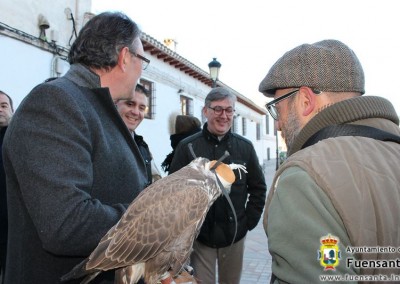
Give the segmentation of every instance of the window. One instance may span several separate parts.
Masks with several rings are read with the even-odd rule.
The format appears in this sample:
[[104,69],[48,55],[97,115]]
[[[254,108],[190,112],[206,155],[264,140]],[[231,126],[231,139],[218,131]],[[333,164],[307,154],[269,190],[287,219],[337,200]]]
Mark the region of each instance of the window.
[[237,133],[238,131],[238,116],[234,116],[233,119],[232,127],[231,132],[233,133]]
[[184,115],[189,115],[193,116],[193,99],[181,95],[180,97],[181,107],[181,114]]
[[148,93],[148,110],[145,115],[145,118],[150,119],[155,119],[156,100],[154,83],[144,79],[140,79],[140,84],[144,86]]
[[267,113],[266,118],[266,134],[269,134],[269,117],[270,117]]
[[261,127],[260,123],[256,123],[256,138],[257,140],[261,140]]
[[242,117],[242,135],[245,136],[247,135],[247,123],[246,118]]
[[201,114],[201,124],[203,125],[207,120],[206,115],[205,117],[204,112],[202,109]]

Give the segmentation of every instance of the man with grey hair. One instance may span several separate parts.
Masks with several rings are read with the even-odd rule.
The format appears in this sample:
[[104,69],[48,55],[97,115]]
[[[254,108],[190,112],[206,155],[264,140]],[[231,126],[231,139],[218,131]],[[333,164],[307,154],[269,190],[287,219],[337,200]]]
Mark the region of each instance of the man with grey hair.
[[[138,25],[123,13],[106,12],[95,16],[83,27],[69,52],[70,69],[65,76],[39,85],[30,92],[18,108],[8,128],[3,145],[4,163],[7,180],[9,231],[6,276],[5,283],[60,283],[60,278],[89,255],[109,229],[117,223],[131,202],[147,184],[146,167],[137,146],[114,105],[114,101],[132,98],[136,84],[149,60],[145,58]],[[96,277],[95,283],[114,283],[114,271]]]
[[[398,217],[400,213],[400,138],[399,119],[391,103],[384,98],[364,95],[364,73],[356,54],[345,44],[337,40],[324,40],[313,44],[303,44],[285,53],[271,68],[260,84],[259,89],[265,96],[273,98],[266,106],[282,134],[288,148],[288,158],[277,171],[265,206],[264,226],[268,239],[268,245],[273,261],[272,266],[273,282],[298,283],[319,283],[326,274],[339,276],[343,282],[351,281],[350,276],[377,275],[388,277],[392,274],[398,274],[398,267],[388,266],[389,260],[399,259],[400,252],[377,251],[370,253],[366,250],[381,247],[400,247]],[[367,248],[360,251],[351,248]]]
[[[265,202],[266,186],[264,175],[254,148],[250,141],[231,131],[235,109],[236,97],[227,88],[219,87],[211,90],[206,98],[203,113],[207,120],[203,127],[203,130],[181,141],[178,145],[170,167],[170,174],[189,164],[194,158],[191,152],[190,146],[196,156],[216,160],[222,157],[227,150],[230,155],[223,162],[228,164],[232,163],[244,165],[247,169],[247,174],[240,175],[236,173],[236,179],[231,188],[230,196],[236,213],[231,211],[228,201],[225,197],[219,197],[209,210],[198,237],[194,244],[191,260],[195,275],[202,283],[216,283],[216,266],[218,266],[218,283],[240,283],[243,260],[245,237],[248,231],[252,230],[260,220]],[[237,224],[234,219],[235,213],[237,217]],[[237,235],[235,233],[237,225]]]

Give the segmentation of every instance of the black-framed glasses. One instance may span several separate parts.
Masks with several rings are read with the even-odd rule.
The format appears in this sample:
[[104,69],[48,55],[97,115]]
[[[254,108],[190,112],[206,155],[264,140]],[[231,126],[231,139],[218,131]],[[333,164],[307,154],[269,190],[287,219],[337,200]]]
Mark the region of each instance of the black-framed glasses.
[[150,62],[150,60],[143,56],[135,52],[130,51],[131,54],[138,58],[142,60],[142,69],[145,70],[148,66]]
[[265,105],[268,111],[273,118],[273,119],[278,120],[279,118],[279,114],[276,107],[276,104],[283,100],[284,100],[292,96],[297,93],[300,89],[296,89],[296,90],[290,92],[270,102]]
[[212,109],[216,115],[221,115],[225,110],[226,115],[229,116],[234,115],[232,114],[236,111],[231,107],[224,108],[220,106],[210,107],[209,105],[208,108]]

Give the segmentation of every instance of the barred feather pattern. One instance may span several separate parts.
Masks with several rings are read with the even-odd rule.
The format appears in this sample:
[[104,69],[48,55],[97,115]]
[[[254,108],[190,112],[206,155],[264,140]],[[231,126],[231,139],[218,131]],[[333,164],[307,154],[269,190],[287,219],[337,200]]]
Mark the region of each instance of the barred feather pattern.
[[194,241],[199,233],[201,226],[210,207],[221,193],[214,173],[205,168],[209,160],[204,158],[197,158],[188,165],[180,170],[153,183],[143,191],[139,195],[130,205],[118,223],[108,231],[86,261],[74,268],[81,271],[85,271],[89,274],[86,279],[91,281],[94,277],[90,274],[113,269],[117,269],[115,283],[136,283],[143,275],[147,284],[157,283],[165,272],[172,269],[172,275],[177,274],[188,261]]

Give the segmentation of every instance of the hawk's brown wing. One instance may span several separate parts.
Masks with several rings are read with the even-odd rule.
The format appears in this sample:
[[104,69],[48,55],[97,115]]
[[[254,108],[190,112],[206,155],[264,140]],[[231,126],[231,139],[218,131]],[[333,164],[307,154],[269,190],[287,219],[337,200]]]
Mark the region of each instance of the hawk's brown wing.
[[[106,270],[135,264],[141,262],[145,262],[153,257],[175,245],[174,241],[180,238],[182,233],[187,239],[188,235],[193,240],[199,229],[210,206],[210,198],[204,188],[216,185],[212,174],[207,174],[203,171],[190,167],[186,167],[160,180],[146,188],[131,204],[121,219],[103,238],[96,249],[92,253],[86,266],[87,270],[93,269]],[[193,228],[193,235],[188,234],[187,228]],[[184,249],[190,250],[192,242],[189,247]]]

